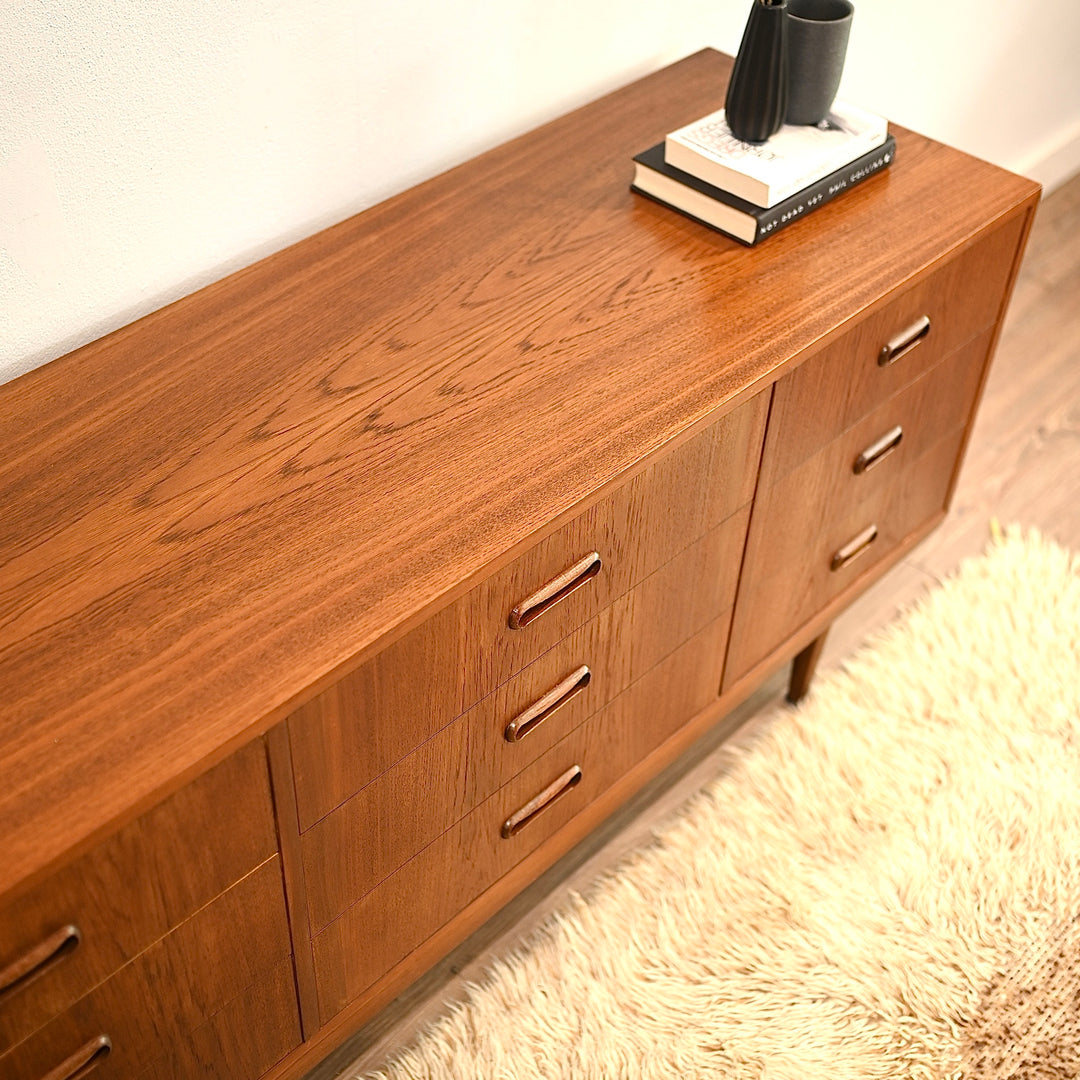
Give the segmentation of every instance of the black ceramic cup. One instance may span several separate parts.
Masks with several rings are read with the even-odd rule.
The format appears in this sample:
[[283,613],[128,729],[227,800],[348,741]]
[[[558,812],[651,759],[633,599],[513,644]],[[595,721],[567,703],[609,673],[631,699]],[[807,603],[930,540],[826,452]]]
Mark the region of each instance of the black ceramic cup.
[[787,0],[787,52],[788,94],[784,122],[791,124],[817,124],[825,118],[836,96],[843,68],[854,8],[848,0]]

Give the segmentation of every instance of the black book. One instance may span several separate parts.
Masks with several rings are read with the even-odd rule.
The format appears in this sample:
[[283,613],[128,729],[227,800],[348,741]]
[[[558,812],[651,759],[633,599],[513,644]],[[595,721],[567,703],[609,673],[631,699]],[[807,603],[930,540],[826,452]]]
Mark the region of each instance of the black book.
[[824,177],[772,207],[762,208],[667,164],[664,157],[664,143],[660,143],[635,157],[635,175],[631,186],[633,190],[671,207],[747,245],[753,245],[887,167],[895,156],[895,137],[889,134],[884,143]]

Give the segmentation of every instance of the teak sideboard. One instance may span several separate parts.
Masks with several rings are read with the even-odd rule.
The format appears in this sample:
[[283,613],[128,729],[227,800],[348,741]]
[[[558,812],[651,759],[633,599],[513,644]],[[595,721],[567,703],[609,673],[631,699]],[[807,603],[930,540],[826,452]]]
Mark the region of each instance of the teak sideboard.
[[630,192],[631,156],[722,103],[730,59],[705,50],[291,247],[0,388],[0,1079],[299,1077],[793,657],[792,695],[804,693],[822,635],[837,614],[943,518],[1038,198],[1038,185],[903,129],[893,166],[751,250]]

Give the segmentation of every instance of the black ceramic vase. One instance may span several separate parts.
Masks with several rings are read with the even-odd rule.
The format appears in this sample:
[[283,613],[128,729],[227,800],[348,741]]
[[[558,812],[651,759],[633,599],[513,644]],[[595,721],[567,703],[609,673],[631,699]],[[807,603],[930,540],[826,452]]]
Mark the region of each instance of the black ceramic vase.
[[786,0],[753,0],[728,87],[725,105],[727,123],[736,137],[748,143],[763,143],[775,133],[783,122],[787,104],[787,17]]

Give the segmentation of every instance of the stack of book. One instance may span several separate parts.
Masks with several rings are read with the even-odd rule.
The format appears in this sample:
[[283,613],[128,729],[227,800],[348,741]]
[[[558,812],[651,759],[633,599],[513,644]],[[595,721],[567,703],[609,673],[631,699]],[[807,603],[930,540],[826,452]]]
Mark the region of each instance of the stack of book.
[[883,117],[837,101],[825,121],[816,126],[784,125],[771,139],[760,145],[747,144],[733,137],[721,109],[668,135],[665,141],[636,156],[633,189],[751,246],[888,166],[895,155],[895,141]]

